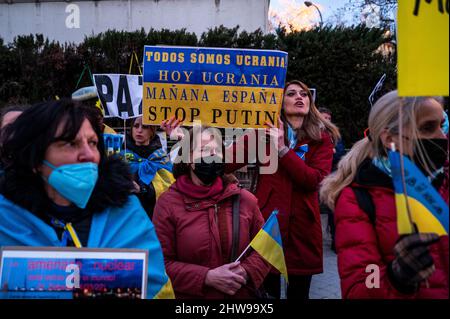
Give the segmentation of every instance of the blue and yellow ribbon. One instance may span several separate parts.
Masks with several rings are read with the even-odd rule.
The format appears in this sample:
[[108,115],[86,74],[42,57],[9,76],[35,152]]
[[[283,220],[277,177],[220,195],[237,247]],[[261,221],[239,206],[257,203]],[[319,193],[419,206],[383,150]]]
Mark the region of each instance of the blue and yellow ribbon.
[[75,247],[79,248],[83,248],[82,247],[81,241],[80,241],[76,232],[71,223],[64,223],[56,218],[52,218],[51,223],[56,227],[64,229],[62,236],[62,244],[63,246],[67,246],[68,239],[69,239],[74,243]]

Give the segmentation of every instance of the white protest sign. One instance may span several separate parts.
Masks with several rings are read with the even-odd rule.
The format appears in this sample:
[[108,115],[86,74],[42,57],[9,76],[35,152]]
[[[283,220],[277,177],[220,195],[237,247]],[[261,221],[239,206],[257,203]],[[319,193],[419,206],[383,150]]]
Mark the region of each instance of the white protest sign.
[[94,83],[97,89],[99,98],[105,111],[105,117],[118,117],[124,120],[142,115],[142,76],[138,75],[108,74],[94,74]]

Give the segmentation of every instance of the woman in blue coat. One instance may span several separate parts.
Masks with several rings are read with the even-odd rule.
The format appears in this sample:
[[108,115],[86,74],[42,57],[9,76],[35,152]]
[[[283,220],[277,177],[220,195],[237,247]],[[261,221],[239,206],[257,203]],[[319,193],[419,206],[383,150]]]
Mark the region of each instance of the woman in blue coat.
[[102,133],[102,116],[97,110],[69,100],[58,101],[36,104],[28,109],[12,124],[5,129],[3,143],[0,154],[5,167],[5,175],[0,184],[0,246],[67,246],[97,248],[128,248],[148,250],[151,261],[148,271],[147,298],[161,298],[174,297],[170,282],[165,272],[162,251],[153,226],[136,197],[132,195],[133,185],[127,165],[117,158],[105,156]]

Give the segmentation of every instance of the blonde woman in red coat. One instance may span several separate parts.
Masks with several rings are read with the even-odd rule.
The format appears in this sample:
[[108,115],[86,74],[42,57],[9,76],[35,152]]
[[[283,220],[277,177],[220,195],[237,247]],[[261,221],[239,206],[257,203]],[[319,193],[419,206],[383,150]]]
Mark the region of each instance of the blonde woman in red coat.
[[[266,262],[255,251],[249,250],[237,263],[235,258],[242,253],[264,224],[264,220],[258,207],[256,198],[249,192],[240,188],[237,182],[223,177],[222,144],[211,136],[211,130],[202,129],[198,145],[194,145],[192,130],[189,135],[190,145],[193,149],[187,162],[175,164],[173,173],[176,181],[157,201],[154,211],[153,222],[163,250],[167,272],[171,280],[177,299],[193,299],[256,298],[259,294],[259,289],[271,266]],[[232,258],[233,242],[233,206],[235,200],[239,200],[239,228],[236,254]],[[201,158],[202,162],[195,162]]]
[[[394,188],[386,151],[393,142],[398,150],[401,142],[405,155],[409,156],[428,178],[448,204],[448,140],[440,127],[443,120],[443,108],[439,99],[429,97],[409,98],[400,98],[394,90],[380,98],[371,110],[368,123],[370,135],[356,143],[351,150],[339,163],[338,170],[324,180],[321,190],[321,199],[331,208],[335,209],[336,239],[336,247],[338,255],[338,267],[343,298],[408,299],[447,299],[449,295],[449,243],[448,235],[440,237],[433,233],[399,236],[397,228],[397,218]],[[373,215],[369,215],[367,200],[358,203],[357,194],[364,190],[372,202]],[[368,278],[377,269],[376,282]],[[399,115],[400,107],[403,113],[401,122]],[[400,137],[400,125],[404,134]]]

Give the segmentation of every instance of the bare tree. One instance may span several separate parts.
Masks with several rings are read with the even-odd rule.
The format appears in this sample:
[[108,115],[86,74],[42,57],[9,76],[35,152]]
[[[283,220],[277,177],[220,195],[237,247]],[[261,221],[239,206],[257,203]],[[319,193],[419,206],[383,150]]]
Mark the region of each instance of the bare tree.
[[347,4],[344,6],[344,10],[353,12],[356,17],[361,15],[364,10],[366,12],[372,8],[374,14],[379,15],[380,23],[380,27],[388,28],[392,28],[395,22],[393,17],[396,10],[398,6],[398,0],[348,0]]

